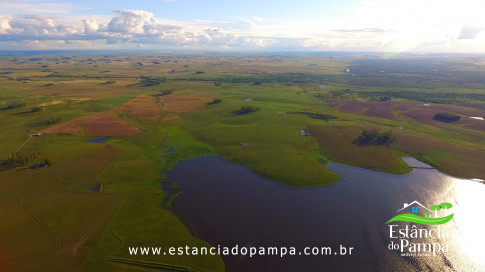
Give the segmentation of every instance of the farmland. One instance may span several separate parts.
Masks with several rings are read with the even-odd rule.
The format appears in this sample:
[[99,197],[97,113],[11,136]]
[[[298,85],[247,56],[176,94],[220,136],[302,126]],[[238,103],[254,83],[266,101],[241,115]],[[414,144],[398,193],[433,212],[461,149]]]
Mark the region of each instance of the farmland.
[[[413,156],[448,174],[460,177],[485,179],[483,164],[485,157],[485,72],[482,56],[391,56],[344,54],[226,54],[98,53],[53,52],[36,55],[6,55],[0,57],[0,158],[8,170],[0,172],[1,199],[0,258],[0,270],[26,271],[41,267],[48,271],[82,270],[150,271],[149,267],[179,267],[193,271],[224,271],[224,264],[218,256],[129,256],[127,247],[140,245],[209,246],[201,240],[170,210],[167,191],[163,190],[166,172],[181,160],[211,155],[219,155],[230,161],[246,165],[259,174],[293,187],[312,187],[329,185],[338,181],[338,175],[324,167],[330,161],[396,174],[406,174],[412,170],[401,160],[402,156]],[[355,140],[366,129],[392,133],[394,140],[381,145],[358,145]],[[443,122],[434,118],[439,112],[461,117],[453,122]],[[90,143],[93,137],[111,137],[103,143]],[[47,159],[51,165],[38,168],[31,167]],[[102,186],[98,193],[88,189],[98,184]],[[9,158],[20,158],[8,168]],[[300,136],[302,130],[309,132],[309,136]]]

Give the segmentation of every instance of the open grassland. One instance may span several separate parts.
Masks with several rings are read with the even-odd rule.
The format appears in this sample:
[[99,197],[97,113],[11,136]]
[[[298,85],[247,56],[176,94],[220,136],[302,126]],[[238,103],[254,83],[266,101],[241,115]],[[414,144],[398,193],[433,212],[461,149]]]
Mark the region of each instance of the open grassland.
[[[402,156],[413,156],[449,174],[470,178],[484,178],[485,131],[485,104],[483,64],[461,57],[442,59],[433,56],[423,59],[415,56],[383,58],[346,54],[327,55],[243,54],[146,54],[132,55],[70,54],[56,55],[0,57],[0,161],[11,163],[10,170],[0,171],[1,206],[0,247],[0,270],[29,271],[151,271],[157,269],[200,271],[224,271],[224,265],[220,257],[168,256],[130,256],[128,246],[209,246],[206,242],[197,239],[170,209],[170,203],[177,195],[162,189],[167,185],[164,174],[181,160],[211,155],[219,155],[231,161],[246,165],[258,173],[293,187],[307,187],[328,185],[338,181],[338,176],[324,166],[331,161],[397,174],[405,174],[412,170],[401,160]],[[392,132],[396,140],[385,144],[358,144],[357,139],[365,129]],[[433,118],[443,111],[461,116],[458,121],[447,123]],[[90,143],[93,137],[110,136],[106,143]],[[30,167],[48,161],[49,167]]]
[[326,126],[313,126],[309,127],[309,131],[313,134],[320,144],[320,152],[329,159],[346,164],[370,169],[384,171],[397,174],[404,174],[410,172],[411,169],[400,159],[404,154],[399,152],[394,149],[387,146],[361,146],[351,143],[357,133],[358,135],[362,130],[360,127],[351,125],[328,125]]

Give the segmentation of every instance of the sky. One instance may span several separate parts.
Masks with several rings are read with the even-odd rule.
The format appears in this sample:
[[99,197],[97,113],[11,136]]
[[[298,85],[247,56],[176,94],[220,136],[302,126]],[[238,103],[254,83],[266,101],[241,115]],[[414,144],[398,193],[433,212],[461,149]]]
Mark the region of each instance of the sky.
[[371,52],[416,52],[485,53],[485,17],[482,12],[485,8],[485,2],[478,0],[386,0],[342,0],[338,1],[320,0],[247,0],[243,1],[227,0],[119,0],[115,1],[103,0],[0,0],[0,50],[179,50],[202,51],[348,51]]

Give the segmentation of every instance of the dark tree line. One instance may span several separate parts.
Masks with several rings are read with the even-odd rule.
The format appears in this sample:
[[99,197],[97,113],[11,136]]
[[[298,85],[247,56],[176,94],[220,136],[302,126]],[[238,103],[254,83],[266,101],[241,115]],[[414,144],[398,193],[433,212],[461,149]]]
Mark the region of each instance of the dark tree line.
[[33,107],[31,110],[31,112],[38,112],[44,109],[42,108],[44,107],[36,106],[38,107]]
[[325,114],[316,113],[308,112],[289,112],[287,113],[294,114],[300,114],[308,116],[313,119],[318,119],[328,121],[333,120],[338,118],[337,116]]
[[247,114],[253,112],[259,111],[259,107],[253,106],[242,106],[240,109],[240,110],[235,111],[234,114],[238,115]]
[[222,99],[217,98],[212,101],[206,104],[211,105],[218,104],[222,102]]
[[29,159],[28,157],[22,154],[13,153],[6,159],[1,161],[0,164],[0,171],[3,171],[26,165]]
[[163,89],[159,91],[161,92],[161,96],[172,94],[174,91],[175,90],[167,89]]
[[26,103],[17,103],[15,104],[8,104],[7,107],[6,107],[3,109],[9,110],[21,108],[26,107]]
[[45,126],[53,125],[54,124],[58,123],[61,119],[61,117],[50,117],[45,121],[43,122]]
[[353,142],[360,145],[388,145],[395,141],[395,137],[392,132],[393,131],[378,131],[374,129],[370,130],[365,128],[361,135]]
[[175,91],[171,89],[163,89],[159,91],[161,92],[158,94],[152,95],[155,97],[159,97],[171,94]]
[[[11,153],[11,155],[6,159],[0,161],[0,171],[4,171],[15,168],[19,167],[23,167],[25,166],[31,161],[36,159],[37,155],[33,153]],[[49,159],[45,159],[41,162],[39,162],[30,167],[32,169],[51,166],[52,164]]]
[[157,77],[143,76],[141,77],[141,81],[138,85],[143,87],[147,87],[154,86],[160,84],[165,81],[165,78]]
[[438,121],[443,122],[449,123],[459,121],[461,117],[459,115],[452,113],[445,112],[443,113],[436,113],[434,117],[434,119]]

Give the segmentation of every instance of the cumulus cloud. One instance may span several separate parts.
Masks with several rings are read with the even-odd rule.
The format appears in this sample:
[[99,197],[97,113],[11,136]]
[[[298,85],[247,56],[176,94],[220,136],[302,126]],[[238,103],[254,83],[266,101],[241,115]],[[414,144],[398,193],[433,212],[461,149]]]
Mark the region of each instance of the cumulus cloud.
[[80,34],[82,29],[79,25],[63,24],[57,23],[55,19],[49,17],[37,15],[29,15],[27,16],[3,16],[0,20],[0,40],[41,40],[64,39],[69,39]]
[[[376,50],[378,46],[383,44],[395,34],[393,29],[369,28],[350,28],[322,29],[320,22],[295,22],[284,24],[273,23],[269,24],[259,17],[240,18],[234,23],[207,21],[196,21],[192,22],[176,21],[156,17],[153,13],[141,10],[114,10],[112,16],[93,16],[72,18],[35,15],[0,15],[0,42],[5,43],[9,42],[19,47],[30,48],[46,48],[50,45],[54,49],[93,48],[105,49],[114,48],[143,48],[152,49],[171,48],[175,47],[193,49],[237,49],[298,50]],[[470,30],[465,29],[460,37],[476,36],[481,29],[474,33]]]
[[153,14],[149,12],[138,10],[115,10],[113,11],[117,16],[112,19],[108,25],[108,31],[135,34],[141,34],[145,33],[145,26],[155,25],[156,21]]
[[0,34],[8,34],[11,29],[10,23],[11,17],[6,15],[0,15]]
[[99,29],[99,23],[94,20],[87,19],[83,19],[82,21],[84,25],[84,34],[96,33]]
[[[268,24],[260,17],[239,18],[235,23],[204,21],[185,22],[158,18],[151,12],[140,10],[114,10],[112,17],[93,16],[86,18],[73,19],[64,17],[52,17],[37,15],[0,15],[0,42],[15,42],[17,46],[45,48],[47,46],[53,46],[57,49],[68,48],[87,45],[91,48],[168,48],[179,47],[195,49],[236,49],[240,48],[249,49],[286,49],[297,50],[303,48],[311,48],[323,50],[333,48],[334,44],[329,40],[358,39],[359,35],[380,35],[389,31],[373,28],[351,29],[342,29],[316,33],[306,24],[290,24],[284,25]],[[314,38],[323,34],[323,38]]]
[[480,32],[484,29],[479,27],[466,25],[462,27],[460,32],[459,35],[458,39],[475,39],[480,33]]
[[181,44],[188,43],[197,44],[203,41],[213,41],[226,35],[222,29],[210,28],[200,25],[192,25],[188,23],[169,21],[156,18],[152,13],[138,10],[114,10],[115,16],[111,18],[108,22],[98,22],[95,18],[83,19],[78,22],[67,21],[63,18],[57,18],[38,15],[19,15],[15,16],[7,15],[0,15],[0,41],[31,41],[36,45],[37,41],[58,40],[64,41],[75,40],[103,40],[109,44],[113,44],[125,42],[130,42],[139,43],[140,39],[145,42],[154,44],[163,43]]

